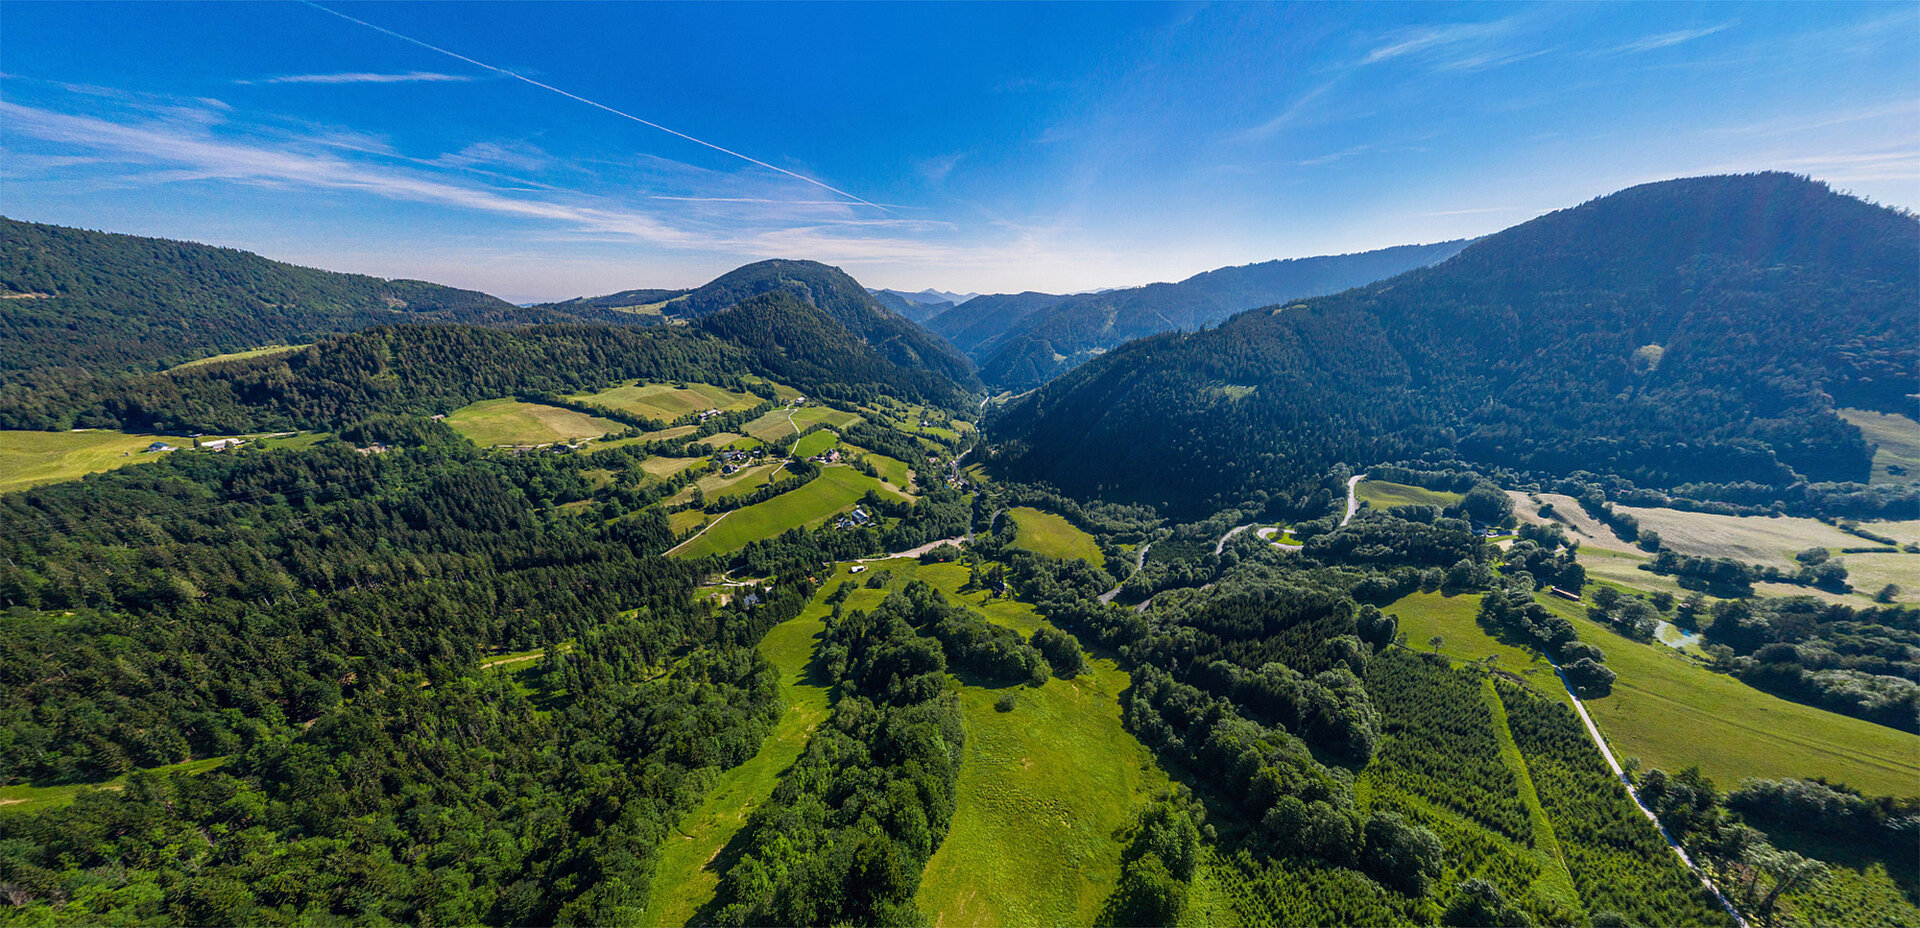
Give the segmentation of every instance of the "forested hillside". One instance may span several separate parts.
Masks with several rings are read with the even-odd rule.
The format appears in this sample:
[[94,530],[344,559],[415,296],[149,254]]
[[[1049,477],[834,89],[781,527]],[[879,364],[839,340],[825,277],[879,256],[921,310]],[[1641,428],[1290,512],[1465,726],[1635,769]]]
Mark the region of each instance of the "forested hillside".
[[[883,357],[903,367],[925,369],[968,390],[980,386],[968,360],[918,326],[877,302],[869,292],[841,270],[813,261],[769,260],[743,266],[691,291],[667,296],[653,310],[675,319],[697,319],[728,308],[751,297],[777,291],[789,293],[819,309],[861,338]],[[587,302],[598,303],[627,297],[616,295]],[[668,294],[668,291],[629,291],[642,294]]]
[[403,322],[453,322],[500,325],[584,319],[578,315],[523,309],[482,293],[411,280],[391,280],[298,267],[242,251],[169,240],[97,232],[0,218],[0,383],[42,383],[50,372],[78,368],[94,371],[151,370],[215,354],[274,344],[306,342],[328,335]]
[[[980,366],[982,379],[995,387],[1017,391],[1034,387],[1130,339],[1177,329],[1189,331],[1219,322],[1235,312],[1288,300],[1337,292],[1450,258],[1468,244],[1464,239],[1429,245],[1407,245],[1356,254],[1281,260],[1205,272],[1182,281],[1054,298],[1032,293],[976,298],[929,324],[938,334],[951,336]],[[977,320],[971,327],[959,323],[968,317]]]
[[1341,294],[1243,314],[1213,331],[1145,338],[1063,377],[1009,409],[994,425],[1004,472],[1051,482],[1072,493],[1198,507],[1258,491],[1280,493],[1337,462],[1393,460],[1444,449],[1486,464],[1548,473],[1611,472],[1653,487],[1703,481],[1783,486],[1799,481],[1866,481],[1871,454],[1859,431],[1835,415],[1836,404],[1886,411],[1910,410],[1920,352],[1920,222],[1909,214],[1868,204],[1793,174],[1686,179],[1645,185],[1548,215],[1482,240],[1445,263]]

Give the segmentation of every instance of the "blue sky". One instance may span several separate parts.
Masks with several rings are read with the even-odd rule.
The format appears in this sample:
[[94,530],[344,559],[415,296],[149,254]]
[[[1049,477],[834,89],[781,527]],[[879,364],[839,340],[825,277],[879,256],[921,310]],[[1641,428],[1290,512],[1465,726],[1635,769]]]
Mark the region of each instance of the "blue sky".
[[1763,168],[1802,172],[1886,204],[1920,208],[1920,4],[1172,5],[709,4],[5,3],[0,12],[0,211],[17,218],[218,243],[330,269],[439,280],[525,300],[699,283],[751,259],[805,256],[842,266],[868,285],[965,291],[1076,290],[1176,279],[1225,265],[1483,234],[1641,181]]

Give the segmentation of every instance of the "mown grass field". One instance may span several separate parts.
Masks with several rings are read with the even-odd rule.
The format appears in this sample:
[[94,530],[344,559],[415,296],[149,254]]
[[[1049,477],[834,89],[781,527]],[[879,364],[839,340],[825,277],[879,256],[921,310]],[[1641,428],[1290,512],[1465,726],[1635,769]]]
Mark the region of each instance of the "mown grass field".
[[297,345],[275,345],[215,355],[181,364],[168,369],[168,373],[184,371],[224,362],[249,359],[287,354],[302,350],[311,346],[306,344]]
[[191,439],[152,435],[135,435],[115,431],[87,430],[63,432],[22,431],[0,431],[0,493],[23,489],[37,485],[68,480],[129,465],[157,460],[166,453],[145,453],[145,449],[154,441],[164,441],[179,447],[190,447]]
[[816,424],[825,424],[837,430],[844,429],[863,419],[858,414],[823,406],[807,406],[793,411],[793,421],[802,431]]
[[1718,515],[1659,508],[1616,507],[1637,519],[1642,530],[1657,531],[1663,547],[1688,555],[1731,558],[1746,563],[1797,569],[1794,554],[1815,547],[1834,549],[1867,546],[1869,542],[1821,522],[1808,518]]
[[446,423],[480,447],[504,445],[538,445],[600,437],[612,432],[625,430],[627,426],[612,420],[586,415],[570,410],[506,398],[476,402],[447,415]]
[[870,489],[890,498],[903,498],[898,491],[849,467],[828,466],[821,476],[802,487],[769,500],[729,512],[707,532],[672,551],[673,556],[692,558],[734,551],[753,541],[774,537],[790,529],[819,523],[852,506]]
[[806,426],[798,421],[798,411],[783,408],[773,410],[747,423],[743,428],[744,434],[765,442],[772,442],[795,435],[804,430]]
[[1772,696],[1725,675],[1712,672],[1662,644],[1634,642],[1586,619],[1579,605],[1545,598],[1542,603],[1573,621],[1581,640],[1601,648],[1618,677],[1611,695],[1585,702],[1619,757],[1639,756],[1645,766],[1677,771],[1696,764],[1718,783],[1730,787],[1747,777],[1825,777],[1875,795],[1920,796],[1920,736]]
[[1445,507],[1460,502],[1463,498],[1462,494],[1435,490],[1378,480],[1362,480],[1356,488],[1356,496],[1376,509],[1386,509],[1398,506],[1427,505]]
[[1841,559],[1849,571],[1849,581],[1854,587],[1858,595],[1872,596],[1889,583],[1901,588],[1895,601],[1905,603],[1920,602],[1920,554],[1901,552],[1893,553],[1845,554]]
[[727,411],[751,409],[763,402],[762,398],[751,394],[733,392],[711,384],[689,383],[679,386],[669,383],[636,383],[627,384],[597,393],[574,396],[575,400],[656,419],[663,423],[671,422],[690,413],[713,409]]
[[[771,629],[759,644],[760,653],[779,670],[785,711],[753,758],[717,776],[703,800],[664,841],[655,873],[652,902],[644,916],[645,925],[682,927],[714,897],[720,874],[708,866],[744,825],[751,812],[767,801],[782,774],[799,757],[811,732],[828,717],[830,690],[811,677],[810,663],[829,608],[822,599],[829,586],[822,586],[820,594],[796,618]],[[843,565],[839,578],[847,576]]]
[[692,457],[648,457],[638,465],[643,472],[652,477],[670,477],[702,461],[702,458]]
[[[1878,446],[1873,458],[1870,482],[1874,484],[1920,482],[1920,423],[1905,416],[1858,409],[1840,409],[1838,414],[1861,430],[1866,440]],[[1902,469],[1904,474],[1894,474],[1888,468]]]
[[1030,507],[1016,507],[1008,510],[1006,514],[1018,526],[1014,546],[1045,556],[1062,559],[1083,559],[1096,566],[1103,565],[1103,557],[1094,537],[1074,526],[1061,516]]
[[[19,784],[0,787],[0,813],[45,811],[66,806],[82,793],[97,790],[119,791],[125,788],[127,775],[101,783],[36,786]],[[226,757],[213,757],[148,769],[144,772],[159,774],[168,773],[200,774],[214,769],[225,763]]]

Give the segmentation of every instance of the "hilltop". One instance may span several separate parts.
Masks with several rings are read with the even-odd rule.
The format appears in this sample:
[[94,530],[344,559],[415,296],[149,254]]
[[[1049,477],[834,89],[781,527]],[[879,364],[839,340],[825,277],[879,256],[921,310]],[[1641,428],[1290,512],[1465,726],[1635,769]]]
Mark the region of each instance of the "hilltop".
[[1712,482],[1866,481],[1871,454],[1859,431],[1834,414],[1836,405],[1893,412],[1910,408],[1920,341],[1913,297],[1920,284],[1920,224],[1913,216],[1844,196],[1803,177],[1779,173],[1686,179],[1643,185],[1545,216],[1481,240],[1445,263],[1336,295],[1248,312],[1211,331],[1156,336],[1135,342],[1053,382],[1007,411],[996,424],[1006,473],[1053,482],[1069,492],[1194,507],[1263,489],[1276,493],[1338,461],[1392,460],[1445,449],[1486,465],[1559,473],[1582,469],[1623,474],[1648,485]]

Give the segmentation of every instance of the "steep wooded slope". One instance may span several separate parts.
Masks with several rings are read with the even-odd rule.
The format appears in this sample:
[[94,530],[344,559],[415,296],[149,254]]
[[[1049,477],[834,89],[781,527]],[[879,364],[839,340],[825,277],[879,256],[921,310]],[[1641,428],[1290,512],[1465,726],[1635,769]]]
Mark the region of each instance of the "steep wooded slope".
[[1069,374],[1016,405],[996,422],[1001,466],[1020,476],[1049,480],[1072,492],[1195,507],[1287,486],[1340,460],[1357,465],[1449,448],[1482,463],[1553,472],[1606,469],[1655,486],[1697,481],[1865,480],[1870,454],[1858,431],[1833,414],[1835,404],[1885,410],[1911,409],[1920,339],[1920,221],[1789,174],[1678,179],[1641,186],[1537,219],[1482,240],[1446,263],[1333,296],[1245,313],[1212,331],[1145,338]]
[[521,308],[482,293],[411,280],[391,280],[298,267],[243,251],[171,240],[98,232],[0,218],[0,369],[0,379],[16,380],[61,367],[99,371],[150,370],[218,353],[280,343],[308,341],[328,335],[403,322],[454,322],[495,325],[581,320],[581,315]]

